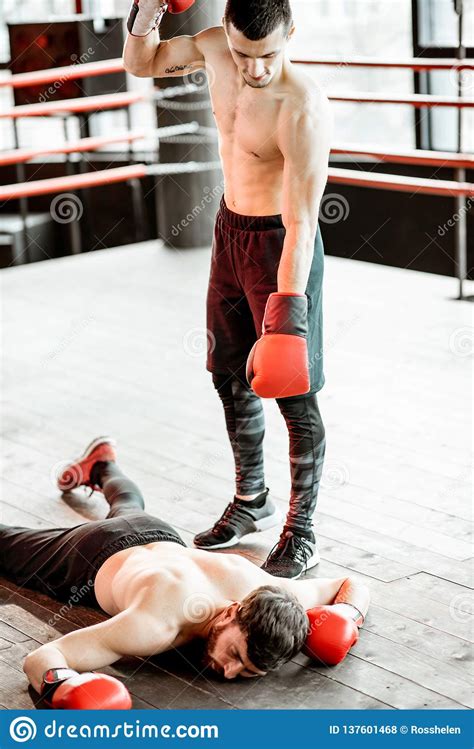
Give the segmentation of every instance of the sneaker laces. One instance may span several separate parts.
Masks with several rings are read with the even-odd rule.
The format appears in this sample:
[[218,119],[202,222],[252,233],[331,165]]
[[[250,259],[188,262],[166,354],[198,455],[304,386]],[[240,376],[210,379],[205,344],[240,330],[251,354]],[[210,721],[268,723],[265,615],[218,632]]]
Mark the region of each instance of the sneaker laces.
[[272,549],[268,558],[276,559],[280,559],[287,557],[306,566],[313,553],[310,543],[306,538],[297,535],[290,531],[285,531]]
[[234,502],[229,503],[220,519],[215,524],[212,530],[212,532],[217,534],[220,529],[230,526],[235,530],[239,529],[240,521],[244,520],[244,516],[252,518],[252,515],[244,508]]

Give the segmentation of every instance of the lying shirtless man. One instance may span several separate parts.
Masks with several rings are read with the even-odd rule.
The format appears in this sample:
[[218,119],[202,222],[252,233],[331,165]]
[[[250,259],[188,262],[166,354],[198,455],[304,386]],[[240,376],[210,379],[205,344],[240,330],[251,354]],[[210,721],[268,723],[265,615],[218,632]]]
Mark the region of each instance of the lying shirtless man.
[[127,71],[139,77],[170,78],[206,68],[226,187],[215,225],[207,303],[207,326],[210,342],[206,364],[224,408],[227,430],[235,460],[236,494],[212,527],[197,534],[194,544],[202,549],[213,550],[235,545],[243,536],[281,521],[266,487],[263,456],[264,416],[261,398],[275,398],[288,430],[291,486],[289,508],[279,541],[264,563],[264,570],[274,575],[294,579],[320,561],[312,525],[325,455],[325,431],[316,394],[324,385],[323,358],[322,294],[324,251],[317,218],[327,179],[330,144],[330,116],[327,98],[314,81],[288,58],[288,43],[294,31],[289,0],[227,0],[223,25],[205,29],[194,36],[180,35],[161,41],[158,26],[165,11],[194,13],[191,0],[135,0],[129,20],[123,61]]
[[[97,606],[111,617],[98,624],[74,631],[29,653],[24,662],[24,670],[35,691],[46,693],[52,707],[93,707],[88,696],[80,701],[85,679],[94,678],[95,698],[101,694],[101,707],[113,706],[118,681],[109,676],[83,674],[113,663],[123,656],[152,656],[198,639],[206,646],[204,665],[225,678],[262,676],[293,658],[310,639],[310,654],[325,663],[339,663],[357,639],[357,629],[363,622],[369,603],[368,589],[350,578],[291,580],[272,576],[243,557],[229,553],[211,553],[187,547],[177,531],[167,523],[146,513],[140,489],[118,468],[113,440],[99,437],[90,444],[81,457],[67,466],[57,481],[62,492],[86,485],[102,492],[110,507],[107,518],[66,529],[33,529],[0,525],[0,573],[22,586],[30,587],[70,604]],[[79,684],[74,671],[84,678]]]

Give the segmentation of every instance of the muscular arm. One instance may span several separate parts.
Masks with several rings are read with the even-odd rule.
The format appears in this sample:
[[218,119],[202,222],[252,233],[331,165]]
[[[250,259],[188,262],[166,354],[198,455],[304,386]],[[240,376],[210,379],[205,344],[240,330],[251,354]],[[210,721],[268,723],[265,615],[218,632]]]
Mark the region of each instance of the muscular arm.
[[333,579],[327,578],[319,578],[300,581],[294,581],[290,583],[292,591],[306,610],[319,605],[338,604],[344,603],[353,606],[365,616],[369,606],[370,596],[368,588],[361,583],[350,577]]
[[320,203],[327,181],[329,152],[330,152],[331,119],[328,100],[323,94],[312,95],[301,107],[290,101],[286,103],[280,115],[278,127],[278,144],[284,158],[282,218],[286,231],[285,240],[278,272],[278,291],[305,294],[314,251],[314,241],[316,234]]
[[42,646],[28,655],[25,659],[23,669],[35,690],[39,692],[44,672],[50,668],[68,667],[80,672],[91,671],[112,664],[123,656],[147,656],[160,653],[168,649],[177,635],[177,627],[160,621],[148,605],[141,604],[132,607],[107,620],[95,625],[71,632],[55,641]]
[[223,30],[219,27],[204,30],[193,36],[178,36],[166,41],[160,40],[158,28],[143,37],[135,37],[128,33],[123,52],[123,61],[125,69],[130,73],[138,77],[156,77],[156,78],[181,76],[194,71],[205,68],[205,53],[209,45],[222,35]]

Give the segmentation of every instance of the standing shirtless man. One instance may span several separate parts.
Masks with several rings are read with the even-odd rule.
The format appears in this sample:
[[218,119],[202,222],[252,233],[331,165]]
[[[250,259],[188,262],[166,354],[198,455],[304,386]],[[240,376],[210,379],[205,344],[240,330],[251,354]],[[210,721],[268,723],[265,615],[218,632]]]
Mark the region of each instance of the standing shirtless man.
[[289,0],[227,0],[222,27],[208,28],[194,36],[180,36],[161,42],[158,27],[166,8],[177,13],[190,5],[190,0],[169,0],[168,5],[160,5],[160,0],[135,0],[128,22],[129,33],[124,50],[125,69],[136,76],[161,78],[204,69],[210,70],[210,94],[217,127],[226,188],[216,220],[207,305],[207,324],[212,342],[206,364],[224,407],[227,430],[235,458],[236,495],[214,527],[195,536],[195,546],[207,550],[233,546],[246,534],[272,526],[280,519],[265,486],[263,463],[264,414],[260,397],[275,398],[288,428],[291,481],[290,506],[280,538],[262,568],[273,575],[295,579],[320,561],[312,526],[325,452],[325,432],[315,394],[323,387],[322,294],[324,252],[318,224],[319,205],[326,185],[330,138],[330,117],[327,99],[314,82],[292,64],[286,48],[294,30]]

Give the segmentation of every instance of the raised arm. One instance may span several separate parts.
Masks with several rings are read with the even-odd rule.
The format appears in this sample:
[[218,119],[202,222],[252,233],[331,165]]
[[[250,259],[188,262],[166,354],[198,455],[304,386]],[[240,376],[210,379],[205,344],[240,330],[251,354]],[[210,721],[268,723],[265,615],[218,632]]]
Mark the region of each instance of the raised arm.
[[160,3],[160,0],[134,0],[127,25],[128,31],[123,53],[123,61],[125,69],[130,73],[138,77],[174,77],[205,68],[205,47],[219,31],[218,27],[206,29],[193,36],[181,35],[168,40],[161,40],[159,33],[159,24],[167,6]]

